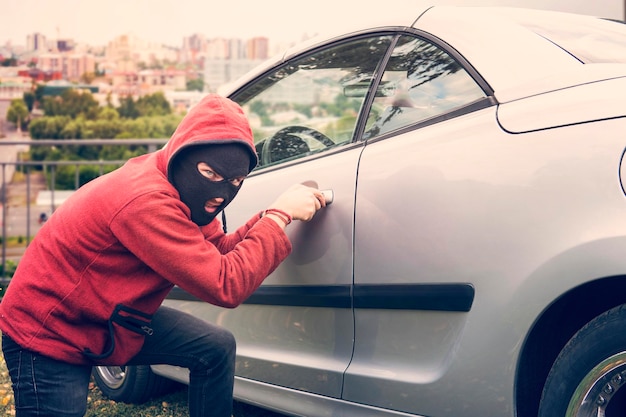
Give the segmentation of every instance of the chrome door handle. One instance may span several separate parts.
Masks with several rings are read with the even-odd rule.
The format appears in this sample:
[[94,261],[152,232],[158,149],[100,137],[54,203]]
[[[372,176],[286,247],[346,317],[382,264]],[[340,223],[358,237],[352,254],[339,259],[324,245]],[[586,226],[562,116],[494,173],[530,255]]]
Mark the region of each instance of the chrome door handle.
[[326,189],[324,190],[320,190],[324,196],[326,204],[326,205],[330,205],[333,201],[334,199],[334,191],[331,189]]
[[[334,191],[331,189],[323,189],[325,190],[320,190],[323,194],[325,199],[326,205],[329,205],[333,202],[334,198]],[[312,180],[308,180],[301,183],[306,186],[315,188],[319,188],[317,182]]]

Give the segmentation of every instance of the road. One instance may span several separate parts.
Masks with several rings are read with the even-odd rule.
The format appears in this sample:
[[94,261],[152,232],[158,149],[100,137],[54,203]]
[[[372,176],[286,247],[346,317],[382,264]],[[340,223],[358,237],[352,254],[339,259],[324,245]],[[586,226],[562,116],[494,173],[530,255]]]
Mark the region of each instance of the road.
[[[10,237],[21,236],[25,238],[31,237],[35,235],[41,226],[39,220],[41,214],[44,213],[49,217],[51,213],[51,207],[48,206],[44,207],[36,205],[35,202],[37,195],[40,191],[46,188],[45,182],[41,173],[33,173],[30,178],[29,186],[24,178],[7,184],[6,211],[4,218],[6,221],[6,235]],[[30,192],[30,204],[27,204],[27,196]]]
[[[40,207],[31,205],[30,210],[26,207],[9,207],[7,214],[7,236],[21,236],[25,238],[28,236],[33,237],[37,232],[41,226],[39,223],[39,216],[42,211]],[[30,222],[26,220],[30,218]],[[49,216],[48,212],[46,215]]]
[[[12,182],[15,171],[14,163],[18,161],[18,153],[28,150],[28,146],[18,145],[3,145],[2,140],[23,140],[28,138],[16,132],[5,132],[6,138],[0,138],[0,196],[4,196],[5,207],[0,200],[0,224],[2,231],[7,237],[20,236],[26,241],[37,233],[40,227],[38,220],[41,209],[33,204],[27,207],[26,202],[27,186],[25,181]],[[9,259],[14,259],[21,254],[21,250],[15,250],[7,247],[7,255]],[[44,186],[31,180],[30,190],[33,196]],[[6,194],[2,188],[6,185]]]
[[15,168],[12,164],[16,162],[17,158],[18,150],[18,146],[10,145],[6,146],[0,146],[0,164],[2,164],[3,169],[0,173],[0,180],[2,184],[10,182],[13,176]]
[[[27,151],[30,148],[26,145],[3,145],[2,140],[10,140],[14,141],[19,140],[29,140],[29,137],[21,134],[21,132],[11,131],[0,132],[0,164],[3,163],[4,168],[3,172],[0,172],[0,180],[3,183],[7,183],[11,181],[16,166],[12,164],[17,161],[19,153]],[[6,135],[3,139],[2,134]],[[3,181],[2,175],[4,175],[4,181]]]

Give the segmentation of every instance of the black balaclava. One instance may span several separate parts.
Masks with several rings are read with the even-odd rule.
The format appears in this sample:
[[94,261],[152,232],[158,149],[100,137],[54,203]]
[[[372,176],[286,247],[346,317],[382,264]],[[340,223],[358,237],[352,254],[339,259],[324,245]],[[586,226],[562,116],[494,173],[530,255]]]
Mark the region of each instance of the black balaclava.
[[[179,191],[181,201],[187,205],[191,212],[191,220],[199,226],[203,226],[211,222],[216,216],[221,211],[233,200],[242,185],[236,186],[226,180],[235,178],[245,176],[249,173],[251,164],[250,151],[242,144],[229,143],[225,144],[218,144],[196,145],[180,151],[170,163],[169,172],[170,183]],[[206,163],[218,174],[225,179],[224,181],[215,182],[208,179],[199,172],[197,166],[201,162]],[[223,202],[214,213],[210,213],[205,210],[205,203],[212,198],[224,198]]]

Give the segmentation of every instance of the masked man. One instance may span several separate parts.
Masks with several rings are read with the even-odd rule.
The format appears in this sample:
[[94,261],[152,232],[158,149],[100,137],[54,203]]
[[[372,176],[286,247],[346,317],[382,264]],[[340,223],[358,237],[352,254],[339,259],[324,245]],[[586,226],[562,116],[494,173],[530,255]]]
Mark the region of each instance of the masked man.
[[234,198],[257,161],[251,129],[241,109],[235,102],[210,94],[187,114],[166,146],[161,150],[129,160],[124,166],[81,187],[44,224],[26,251],[0,305],[0,326],[4,356],[12,378],[17,417],[36,416],[65,417],[84,416],[92,365],[167,364],[190,368],[189,405],[190,416],[231,416],[235,357],[234,336],[229,331],[160,304],[174,285],[211,304],[232,309],[241,304],[290,253],[291,245],[284,231],[291,220],[310,220],[325,203],[320,190],[297,184],[280,195],[268,209],[258,213],[232,234],[225,234],[216,217]]

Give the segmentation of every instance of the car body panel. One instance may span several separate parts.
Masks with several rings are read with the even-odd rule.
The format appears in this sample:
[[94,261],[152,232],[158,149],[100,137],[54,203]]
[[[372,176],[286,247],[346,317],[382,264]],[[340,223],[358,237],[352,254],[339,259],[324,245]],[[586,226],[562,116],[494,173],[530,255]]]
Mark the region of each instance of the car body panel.
[[[515,356],[522,342],[515,334],[525,334],[549,301],[563,294],[551,293],[528,314],[530,306],[518,305],[516,291],[537,273],[525,304],[550,282],[558,282],[562,292],[590,279],[626,271],[624,259],[612,258],[619,263],[598,268],[602,259],[594,246],[602,248],[604,239],[626,243],[626,206],[616,174],[624,142],[618,137],[598,138],[594,153],[589,153],[588,140],[596,126],[581,129],[563,128],[563,135],[550,135],[544,132],[525,135],[494,134],[496,125],[492,108],[438,125],[421,129],[418,136],[409,134],[367,145],[360,164],[355,231],[355,282],[469,282],[476,287],[476,301],[469,313],[449,313],[422,311],[379,311],[377,315],[356,310],[355,356],[346,373],[344,398],[361,403],[426,415],[450,416],[467,415],[494,416],[512,415]],[[593,263],[568,278],[559,274],[572,271],[570,251]],[[439,393],[453,386],[463,390],[452,403]],[[377,335],[368,343],[360,343],[360,334]],[[401,196],[388,184],[403,183]],[[555,195],[555,181],[564,185],[559,195]],[[602,222],[597,218],[605,208],[607,216]],[[615,123],[615,129],[626,124],[623,118]],[[402,334],[400,341],[390,334]],[[377,387],[376,394],[365,387]],[[578,208],[570,213],[567,207]],[[499,349],[485,349],[497,345]]]
[[423,417],[387,409],[378,408],[334,398],[307,393],[283,387],[279,387],[261,382],[236,377],[235,390],[235,397],[253,405],[291,415],[313,417],[344,416],[389,417]]
[[530,97],[499,105],[498,110],[498,120],[502,128],[512,133],[518,133],[601,120],[626,116],[626,100],[623,93],[626,89],[626,76],[602,81],[593,82],[536,95]]
[[600,81],[609,80],[615,78],[622,78],[626,70],[624,66],[619,64],[595,64],[591,65],[581,65],[571,70],[562,72],[557,75],[549,75],[525,84],[520,84],[507,90],[500,89],[495,95],[498,102],[502,104],[522,98],[533,96],[584,84],[594,83]]

